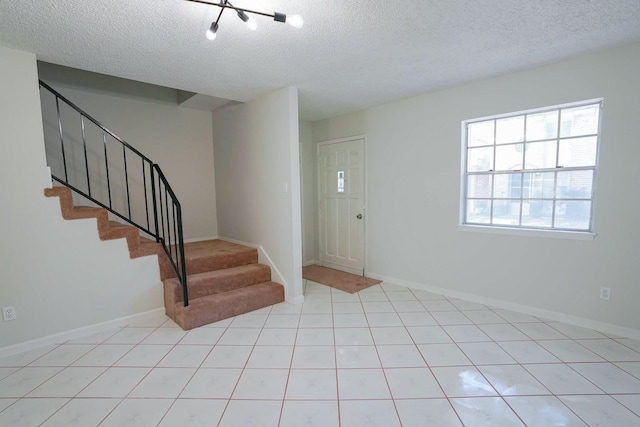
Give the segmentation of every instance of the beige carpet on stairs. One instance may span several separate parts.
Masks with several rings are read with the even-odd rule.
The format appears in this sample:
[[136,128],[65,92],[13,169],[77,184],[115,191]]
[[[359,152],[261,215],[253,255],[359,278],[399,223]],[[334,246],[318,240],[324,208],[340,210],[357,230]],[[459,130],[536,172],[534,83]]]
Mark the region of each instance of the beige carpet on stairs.
[[322,284],[350,293],[354,293],[374,285],[381,283],[381,281],[328,268],[315,265],[303,267],[303,278],[318,283]]

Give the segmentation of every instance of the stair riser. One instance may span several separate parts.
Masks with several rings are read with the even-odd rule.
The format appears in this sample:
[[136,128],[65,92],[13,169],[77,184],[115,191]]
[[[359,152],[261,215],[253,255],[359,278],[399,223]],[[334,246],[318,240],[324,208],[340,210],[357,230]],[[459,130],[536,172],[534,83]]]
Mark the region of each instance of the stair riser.
[[231,268],[256,263],[258,262],[258,255],[257,250],[249,250],[244,252],[227,255],[222,255],[199,257],[195,259],[186,259],[187,274],[190,275],[216,270]]
[[[215,277],[205,277],[197,278],[192,276],[188,277],[188,281],[189,301],[199,298],[230,291],[241,288],[265,282],[271,281],[271,271],[270,267],[264,265],[254,264],[250,270],[235,272],[223,273]],[[164,280],[164,297],[168,315],[172,317],[172,310],[175,304],[183,302],[182,288],[177,279]]]
[[[216,278],[207,278],[199,280],[188,281],[189,298],[197,298],[218,293],[220,293],[260,283],[271,281],[271,272],[269,266],[263,266],[256,272],[250,272],[243,274],[239,274]],[[176,301],[182,301],[182,297],[180,299]]]
[[279,303],[284,301],[284,289],[281,285],[270,282],[248,287],[225,293],[193,300],[188,307],[176,306],[172,318],[182,329],[187,330],[191,329],[241,314]]

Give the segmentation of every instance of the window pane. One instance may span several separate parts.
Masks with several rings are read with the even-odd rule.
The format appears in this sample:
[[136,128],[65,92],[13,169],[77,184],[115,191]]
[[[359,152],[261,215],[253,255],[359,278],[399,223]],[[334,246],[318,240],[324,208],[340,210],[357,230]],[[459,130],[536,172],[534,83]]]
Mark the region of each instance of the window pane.
[[567,198],[590,199],[592,195],[592,191],[593,171],[568,171],[566,172],[558,172],[558,191],[557,198]]
[[491,200],[468,200],[467,202],[466,223],[486,224],[490,223],[491,209]]
[[525,169],[556,168],[556,151],[557,143],[554,139],[553,141],[549,141],[533,143],[527,143],[525,150]]
[[537,172],[539,173],[524,173],[524,181],[529,184],[528,193],[524,198],[541,199],[550,199],[554,197],[555,179],[554,181],[555,173],[553,172],[547,172],[543,173]]
[[524,139],[524,116],[519,116],[496,120],[496,144],[501,144],[518,142],[522,142]]
[[599,104],[561,110],[561,137],[565,137],[585,135],[593,135],[598,133],[598,124],[600,104]]
[[487,174],[480,175],[472,175],[468,176],[467,189],[467,197],[472,198],[490,198],[492,189],[492,176]]
[[595,166],[597,146],[597,137],[588,137],[584,138],[581,138],[565,140],[560,140],[560,145],[558,165],[565,167]]
[[529,141],[537,140],[552,139],[557,137],[558,114],[558,110],[537,114],[527,115],[526,122],[527,123],[526,130],[526,140]]
[[468,147],[491,145],[493,145],[494,137],[494,120],[487,121],[474,123],[468,125]]
[[555,228],[559,228],[575,230],[589,230],[589,224],[591,205],[591,201],[556,201],[555,218]]
[[523,202],[522,211],[522,226],[537,227],[544,227],[549,228],[552,224],[553,201],[539,201],[534,200]]
[[486,147],[484,148],[476,148],[468,149],[467,171],[471,172],[480,171],[488,171],[493,169],[493,147]]
[[521,183],[521,174],[496,174],[494,180],[494,198],[510,198],[508,199],[520,198],[522,184]]
[[343,171],[338,171],[337,174],[337,192],[340,193],[344,193],[345,191],[345,172]]
[[521,170],[523,167],[523,144],[513,144],[515,145],[496,146],[495,170]]
[[520,207],[520,201],[506,200],[494,200],[492,224],[501,225],[519,225]]

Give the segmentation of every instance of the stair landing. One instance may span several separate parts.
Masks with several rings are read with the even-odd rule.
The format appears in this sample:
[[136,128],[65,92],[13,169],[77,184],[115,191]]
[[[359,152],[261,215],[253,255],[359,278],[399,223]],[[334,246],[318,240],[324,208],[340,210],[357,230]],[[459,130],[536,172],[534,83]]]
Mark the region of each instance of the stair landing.
[[185,258],[188,275],[209,271],[235,267],[242,265],[252,264],[258,262],[258,254],[256,249],[233,243],[217,239],[213,240],[194,242],[185,244]]

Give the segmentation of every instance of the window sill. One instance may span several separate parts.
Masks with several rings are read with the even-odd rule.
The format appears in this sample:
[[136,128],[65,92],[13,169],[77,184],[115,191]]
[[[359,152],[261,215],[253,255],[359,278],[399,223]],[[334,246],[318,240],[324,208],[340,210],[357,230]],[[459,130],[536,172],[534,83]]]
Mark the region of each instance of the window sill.
[[582,240],[589,241],[593,240],[596,234],[591,232],[564,231],[558,230],[546,230],[518,228],[472,225],[462,224],[457,227],[458,231],[484,233],[489,234],[496,234],[531,237],[539,237],[554,238],[576,240]]

